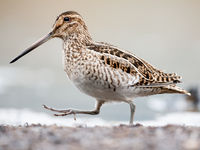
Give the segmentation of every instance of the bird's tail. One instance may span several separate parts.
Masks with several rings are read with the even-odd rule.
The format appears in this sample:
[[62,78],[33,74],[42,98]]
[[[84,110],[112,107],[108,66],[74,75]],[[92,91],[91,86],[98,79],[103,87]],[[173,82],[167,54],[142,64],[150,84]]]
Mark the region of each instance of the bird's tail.
[[160,89],[162,89],[160,93],[160,94],[169,93],[174,93],[185,94],[189,96],[191,96],[191,93],[190,93],[183,89],[175,85],[167,85],[169,86],[164,86]]

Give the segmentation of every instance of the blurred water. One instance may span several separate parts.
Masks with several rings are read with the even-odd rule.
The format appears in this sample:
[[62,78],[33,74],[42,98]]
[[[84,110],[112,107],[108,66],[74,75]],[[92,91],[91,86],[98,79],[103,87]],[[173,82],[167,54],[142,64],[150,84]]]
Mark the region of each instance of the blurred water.
[[[53,117],[43,112],[38,112],[28,109],[15,109],[17,108],[3,109],[1,107],[0,112],[0,125],[14,125],[14,126],[35,124],[48,125],[53,125],[55,124],[59,126],[70,126],[74,127],[79,126],[84,126],[88,127],[95,126],[117,126],[121,124],[128,124],[128,121],[104,120],[104,119],[93,116],[93,118],[83,117],[77,117],[76,121],[73,118]],[[144,121],[139,121],[135,120],[134,123],[135,124],[139,123],[145,126],[162,126],[170,124],[180,125],[195,126],[200,126],[200,112],[176,112],[172,113],[169,113],[151,120]]]
[[[22,109],[27,108],[33,110],[33,111],[44,112],[51,114],[51,113],[42,108],[43,103],[49,106],[58,108],[62,109],[67,108],[73,108],[87,110],[94,108],[95,100],[88,96],[83,94],[77,89],[73,85],[70,81],[66,79],[62,81],[59,80],[53,71],[45,69],[35,70],[24,68],[0,67],[0,104],[1,108],[11,108]],[[134,101],[136,105],[136,113],[135,120],[150,120],[167,113],[178,111],[184,111],[187,107],[184,95],[158,95],[149,97],[139,98]],[[129,120],[129,105],[124,103],[110,103],[103,105],[100,115],[97,116],[97,118],[101,118],[107,120],[125,121]],[[81,115],[81,117],[92,117],[94,116],[89,116]],[[64,76],[66,74],[63,72]]]

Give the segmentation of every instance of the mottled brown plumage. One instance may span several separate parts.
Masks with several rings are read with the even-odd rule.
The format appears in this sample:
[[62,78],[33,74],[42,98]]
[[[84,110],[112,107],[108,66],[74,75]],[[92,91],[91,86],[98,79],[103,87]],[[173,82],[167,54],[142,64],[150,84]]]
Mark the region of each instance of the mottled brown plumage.
[[188,92],[176,86],[176,84],[180,82],[181,77],[176,75],[175,73],[165,73],[157,69],[142,59],[127,51],[118,48],[112,45],[102,42],[95,42],[91,37],[81,15],[73,11],[67,11],[58,16],[51,32],[40,40],[27,49],[20,55],[10,62],[12,63],[31,51],[51,38],[58,37],[64,41],[64,69],[71,81],[83,92],[93,97],[97,100],[97,105],[95,110],[91,111],[85,111],[66,109],[68,110],[58,110],[44,106],[44,108],[60,113],[55,116],[63,116],[71,114],[89,114],[94,115],[99,113],[102,104],[112,101],[119,102],[123,101],[129,104],[131,111],[130,124],[132,124],[135,110],[135,106],[132,102],[133,98],[157,94],[170,93],[190,94]]
[[[121,51],[117,48],[113,48],[113,46],[107,44],[101,45],[90,44],[88,47],[90,50],[93,50],[102,54],[101,57],[105,64],[109,65],[115,69],[120,69],[125,72],[130,74],[139,73],[141,74],[141,79],[139,83],[136,85],[149,85],[154,83],[158,83],[162,84],[167,83],[171,84],[172,83],[176,83],[180,82],[181,77],[176,75],[175,73],[165,73],[155,68],[143,60],[137,57],[132,54],[122,51]],[[125,60],[129,62],[131,64],[128,66],[124,67],[122,62],[116,61],[108,57],[104,57],[105,54],[109,54],[110,56],[114,56]],[[138,71],[138,72],[136,71],[137,69]]]

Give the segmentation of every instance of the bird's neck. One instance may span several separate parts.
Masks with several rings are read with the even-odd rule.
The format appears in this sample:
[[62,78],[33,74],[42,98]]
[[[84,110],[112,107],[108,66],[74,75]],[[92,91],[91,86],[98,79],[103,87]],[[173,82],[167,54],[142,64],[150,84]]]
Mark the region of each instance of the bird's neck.
[[65,43],[69,42],[73,42],[79,45],[84,45],[82,46],[90,44],[92,41],[92,39],[88,31],[89,30],[80,30],[76,29],[76,30],[70,33],[71,32],[69,32],[67,37],[63,39]]
[[76,52],[81,52],[81,50],[85,48],[85,47],[91,43],[92,43],[92,39],[90,35],[88,34],[72,33],[74,34],[70,34],[65,40],[64,38],[64,48],[65,52],[71,53]]
[[92,41],[91,37],[88,35],[84,34],[72,34],[65,40],[64,41],[64,68],[71,80],[72,76],[75,76],[74,73],[75,70],[80,67],[79,63],[83,61],[84,56],[85,52],[84,51],[88,48],[86,48],[88,44],[90,44]]
[[82,51],[86,50],[87,45],[91,45],[89,44],[93,43],[92,39],[88,32],[82,33],[84,32],[76,32],[72,34],[71,34],[65,39],[64,40],[64,51],[65,63],[69,63],[76,62],[78,61],[75,61],[81,59],[83,53],[85,53]]

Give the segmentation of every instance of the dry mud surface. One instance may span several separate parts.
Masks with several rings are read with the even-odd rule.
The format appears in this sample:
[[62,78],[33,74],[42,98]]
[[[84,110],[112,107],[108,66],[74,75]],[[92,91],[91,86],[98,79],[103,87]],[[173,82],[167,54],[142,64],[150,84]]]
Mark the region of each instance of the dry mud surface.
[[137,150],[195,150],[200,150],[200,127],[189,127],[183,126],[169,125],[162,127],[145,127],[141,125],[130,126],[122,125],[114,127],[104,127],[100,126],[92,127],[62,127],[54,126],[29,125],[25,126],[21,126],[17,127],[9,126],[0,126],[0,150],[69,150],[87,150],[91,149],[100,150],[105,149],[118,150],[128,150],[132,149]]

